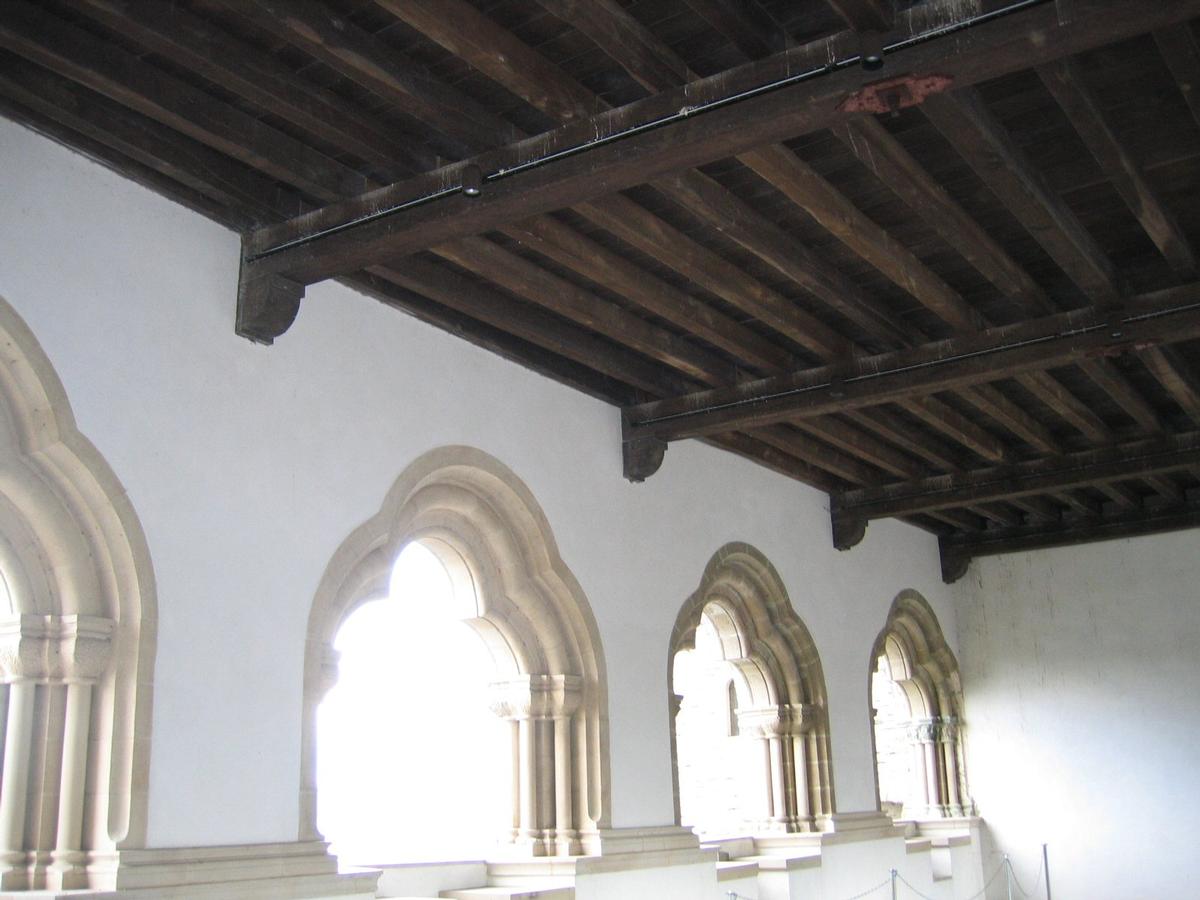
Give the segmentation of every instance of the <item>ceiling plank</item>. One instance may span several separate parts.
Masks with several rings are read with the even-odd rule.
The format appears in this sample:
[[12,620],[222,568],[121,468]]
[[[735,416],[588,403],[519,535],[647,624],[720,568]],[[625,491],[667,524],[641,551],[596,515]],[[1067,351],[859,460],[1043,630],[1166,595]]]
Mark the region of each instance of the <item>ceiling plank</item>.
[[[363,267],[381,258],[408,253],[499,226],[505,222],[576,204],[588,198],[626,188],[672,171],[699,165],[775,141],[837,124],[852,115],[843,103],[861,86],[862,70],[846,68],[748,96],[736,103],[722,102],[749,76],[759,80],[765,72],[788,73],[794,50],[660,94],[484,155],[476,160],[488,181],[478,198],[452,193],[414,205],[400,206],[459,186],[461,166],[445,168],[255,233],[247,244],[246,278],[251,281],[273,272],[305,284]],[[898,66],[951,78],[963,86],[1176,21],[1200,10],[1200,0],[1174,0],[1134,11],[1093,0],[1077,0],[1083,7],[1066,27],[1050,4],[1035,6],[973,27],[971,42],[931,39],[892,54]],[[652,120],[661,124],[651,130],[627,131]],[[940,0],[918,5],[923,14],[942,4]],[[617,134],[624,137],[599,144],[595,136]],[[588,152],[562,153],[586,145]],[[300,243],[272,252],[292,240]]]
[[366,185],[362,175],[299,141],[210,96],[203,91],[150,66],[133,55],[68,24],[21,0],[8,0],[0,17],[0,45],[18,54],[287,183],[293,184],[312,196],[326,201],[362,191]]
[[1190,432],[1185,434],[1141,440],[1108,447],[958,474],[944,475],[877,488],[854,489],[834,498],[838,514],[871,520],[1032,496],[1132,478],[1142,478],[1187,468],[1200,460],[1200,432]]
[[519,132],[509,123],[459,91],[429,74],[423,67],[315,0],[222,0],[267,30],[278,34],[310,54],[343,72],[402,111],[461,144],[470,153],[521,137]]
[[1164,425],[1157,413],[1145,398],[1108,359],[1085,359],[1078,364],[1084,373],[1114,399],[1130,418],[1145,432],[1152,433],[1164,430]]
[[[627,411],[633,435],[672,440],[704,434],[727,427],[741,427],[899,401],[959,387],[1001,380],[1020,373],[1078,362],[1109,351],[1113,346],[1110,315],[1089,308],[967,334],[917,347],[766,378],[725,389],[713,390],[646,404]],[[1121,341],[1163,343],[1189,340],[1200,332],[1199,285],[1149,294],[1130,305]]]
[[991,462],[1002,462],[1007,455],[1004,445],[997,437],[967,418],[940,399],[930,395],[906,399],[899,403],[902,408],[934,429],[951,438]]
[[1154,37],[1161,55],[1171,71],[1196,123],[1200,126],[1200,51],[1190,25],[1186,21],[1170,28],[1164,28],[1154,31]]
[[5,53],[0,56],[0,93],[80,134],[100,143],[231,209],[248,213],[246,224],[279,219],[278,206],[263,200],[277,195],[275,182],[219,152],[78,84],[17,57]]
[[374,0],[377,4],[411,27],[429,37],[466,62],[555,120],[567,121],[600,113],[606,106],[597,97],[540,54],[533,50],[509,31],[494,25],[465,0]]
[[846,21],[849,27],[857,31],[885,31],[892,27],[895,12],[893,0],[827,0],[831,8]]
[[588,218],[625,242],[678,272],[700,286],[822,358],[850,355],[851,347],[849,341],[792,302],[624,196],[617,194],[582,204],[579,208]]
[[688,5],[718,31],[726,36],[744,53],[752,60],[784,50],[793,43],[785,30],[757,0],[687,0]]
[[1155,377],[1170,394],[1183,411],[1196,425],[1200,425],[1200,380],[1188,362],[1172,347],[1152,347],[1144,350],[1138,356]]
[[742,153],[739,159],[810,215],[823,227],[953,328],[957,330],[972,330],[985,324],[980,315],[906,248],[863,213],[851,202],[785,146],[777,144]]
[[994,385],[979,385],[956,392],[960,397],[1007,428],[1036,450],[1045,454],[1057,454],[1063,451],[1061,444],[1048,429],[1030,415],[1016,403],[1010,400]]
[[852,280],[709,177],[694,170],[673,177],[666,182],[668,196],[699,218],[715,227],[839,313],[887,346],[894,346],[908,341],[903,327],[863,291]]
[[971,559],[982,556],[1004,554],[1155,534],[1200,527],[1200,503],[1190,502],[1181,508],[1141,509],[1100,518],[1079,517],[1057,523],[1036,525],[1017,529],[1000,529],[969,535],[942,536],[939,540],[944,580],[950,583],[963,575]]
[[795,358],[788,351],[729,317],[633,264],[617,253],[548,216],[543,216],[505,227],[504,233],[560,264],[617,293],[656,315],[730,353],[761,371],[767,371],[791,368]]
[[1141,168],[1118,137],[1075,61],[1066,59],[1038,68],[1038,73],[1107,177],[1175,272],[1184,280],[1192,280],[1198,271],[1195,252],[1176,219],[1147,180]]
[[921,107],[926,115],[972,168],[1054,260],[1094,303],[1115,303],[1119,297],[1114,268],[1096,242],[1058,194],[1053,190],[974,90],[969,88],[929,97]]
[[223,31],[176,4],[137,3],[132,0],[80,0],[86,14],[151,51],[185,66],[207,79],[255,103],[260,109],[286,118],[313,135],[342,148],[378,168],[387,181],[433,167],[434,157],[432,151],[416,152],[417,142],[413,135],[400,140],[374,118],[354,110],[334,94],[301,77],[272,56]]
[[713,354],[689,343],[675,334],[642,319],[484,238],[465,238],[459,241],[434,248],[434,253],[511,292],[674,368],[686,376],[711,385],[732,383],[735,374],[732,366]]
[[948,193],[883,125],[873,116],[847,120],[832,131],[856,157],[885,184],[899,196],[956,251],[1007,296],[1017,300],[1033,312],[1044,314],[1059,311],[1039,285]]

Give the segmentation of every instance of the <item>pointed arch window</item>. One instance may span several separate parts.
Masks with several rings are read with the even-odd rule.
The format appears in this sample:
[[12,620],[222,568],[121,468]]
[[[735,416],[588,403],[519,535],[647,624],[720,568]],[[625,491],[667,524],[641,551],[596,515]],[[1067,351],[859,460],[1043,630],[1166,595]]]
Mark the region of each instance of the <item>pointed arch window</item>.
[[962,695],[958,664],[927,601],[915,592],[907,591],[898,596],[872,652],[873,664],[870,683],[873,737],[880,808],[894,818],[917,819],[955,817],[972,814],[973,806],[969,798],[961,740],[962,718]]
[[[813,831],[827,829],[834,809],[824,679],[813,639],[793,609],[778,574],[762,554],[746,544],[728,544],[716,553],[707,567],[699,587],[679,612],[671,638],[671,734],[678,824],[691,824],[708,833]],[[697,729],[692,710],[714,700],[726,708],[730,681],[735,691],[737,735],[724,738],[739,745],[747,761],[739,768],[750,777],[739,781],[719,777],[720,759],[698,779]],[[695,699],[696,692],[707,692],[708,701]],[[696,809],[704,809],[703,820],[697,819]]]
[[[600,829],[608,827],[605,671],[596,625],[583,592],[559,556],[549,526],[529,491],[512,472],[480,450],[450,446],[424,455],[399,477],[377,515],[354,532],[332,557],[311,610],[305,668],[305,701],[302,739],[301,840],[321,839],[317,824],[317,709],[338,678],[338,655],[334,640],[358,606],[384,597],[400,549],[415,544],[434,552],[449,578],[458,618],[475,633],[469,636],[486,648],[489,674],[488,703],[508,734],[501,756],[508,773],[508,819],[502,824],[503,838],[519,851],[536,857],[598,852]],[[428,678],[414,689],[437,692],[437,678]],[[450,797],[462,816],[474,816],[477,811]],[[420,727],[413,727],[411,739],[421,739]]]

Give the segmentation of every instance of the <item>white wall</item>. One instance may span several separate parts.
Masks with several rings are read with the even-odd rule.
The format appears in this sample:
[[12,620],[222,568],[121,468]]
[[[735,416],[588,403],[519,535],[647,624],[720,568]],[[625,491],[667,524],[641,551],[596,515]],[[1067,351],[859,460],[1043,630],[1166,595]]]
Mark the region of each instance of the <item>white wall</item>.
[[875,806],[866,696],[870,649],[896,593],[910,587],[928,598],[951,639],[955,628],[949,592],[939,583],[936,544],[927,534],[896,523],[874,523],[861,547],[844,554],[831,549],[826,496],[739,459],[696,443],[671,445],[662,470],[642,486],[622,481],[617,411],[329,282],[309,289],[295,326],[271,348],[258,347],[233,335],[238,253],[237,236],[13,124],[0,121],[0,292],[26,320],[60,373],[83,433],[97,445],[126,487],[146,531],[158,581],[160,620],[155,690],[150,822],[152,845],[290,840],[296,835],[301,670],[306,619],[316,584],[331,554],[352,529],[375,512],[393,480],[416,456],[440,444],[471,444],[497,457],[524,479],[544,509],[565,559],[586,591],[600,627],[609,673],[614,825],[665,825],[672,817],[666,693],[667,643],[675,615],[718,546],[735,539],[755,545],[776,565],[819,650],[828,685],[838,809],[849,812]]
[[[967,720],[966,741],[971,789],[999,853],[1011,853],[1018,877],[1028,891],[1039,868],[1041,842],[1048,843],[1054,900],[1077,898],[1193,898],[1200,895],[1200,868],[1194,842],[1200,831],[1200,662],[1200,537],[1194,531],[978,560],[960,585],[958,623]],[[989,896],[1005,897],[1002,876]],[[988,876],[999,859],[984,859]]]

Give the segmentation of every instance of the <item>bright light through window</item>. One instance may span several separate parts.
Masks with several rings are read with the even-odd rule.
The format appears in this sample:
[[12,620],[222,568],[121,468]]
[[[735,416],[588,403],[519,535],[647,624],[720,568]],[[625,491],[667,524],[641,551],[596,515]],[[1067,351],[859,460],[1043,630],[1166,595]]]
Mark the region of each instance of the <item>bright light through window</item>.
[[450,576],[436,555],[416,541],[403,549],[394,568],[389,598],[364,604],[346,619],[334,643],[340,654],[339,679],[318,711],[318,826],[344,865],[426,860],[477,859],[492,855],[504,829],[511,825],[511,726],[489,710],[487,685],[496,676],[482,640],[460,619],[474,608],[474,598],[456,598]]

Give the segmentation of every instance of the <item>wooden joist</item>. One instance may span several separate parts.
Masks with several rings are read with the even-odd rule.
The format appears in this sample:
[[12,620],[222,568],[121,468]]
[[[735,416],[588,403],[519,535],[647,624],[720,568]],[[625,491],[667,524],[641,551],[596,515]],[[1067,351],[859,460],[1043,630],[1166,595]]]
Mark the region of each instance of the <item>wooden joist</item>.
[[997,467],[939,476],[875,488],[864,488],[847,491],[835,497],[831,510],[834,520],[872,520],[894,516],[911,515],[984,503],[1034,496],[1133,478],[1149,478],[1172,471],[1185,470],[1200,461],[1200,433],[1190,432],[1184,434],[1129,442],[1113,446]]
[[[863,84],[862,70],[850,68],[793,82],[729,103],[734,94],[772,72],[776,81],[795,71],[792,49],[763,61],[663,93],[475,158],[487,179],[480,197],[452,193],[461,183],[461,166],[452,166],[378,190],[253,234],[246,243],[249,276],[272,271],[305,284],[357,269],[384,257],[401,255],[500,226],[508,221],[567,206],[671,172],[749,150],[756,146],[835,125],[850,116],[845,103]],[[971,45],[933,38],[893,54],[897,67],[919,74],[935,74],[960,87],[1159,27],[1165,27],[1200,12],[1200,0],[1171,0],[1146,9],[1114,8],[1097,0],[1081,0],[1069,27],[1060,21],[1053,5],[1039,5],[973,28]],[[920,7],[927,14],[944,0],[931,0]]]
[[1186,341],[1200,335],[1200,286],[1192,285],[1139,298],[1119,317],[1092,309],[1077,310],[934,342],[909,350],[900,350],[745,383],[735,387],[701,392],[642,405],[626,410],[627,438],[653,437],[670,441],[717,432],[725,428],[758,425],[927,396],[936,392],[991,382],[1021,374],[1084,361],[1132,346]]

